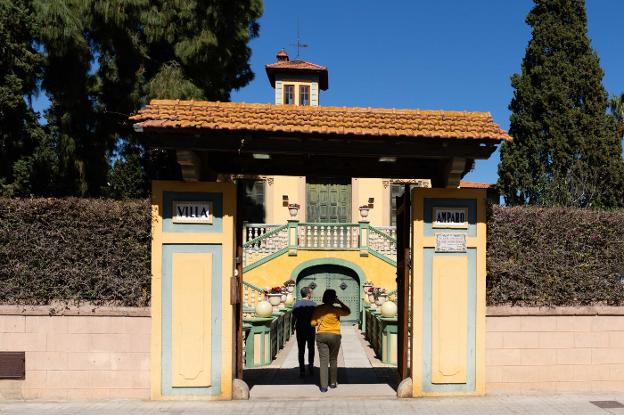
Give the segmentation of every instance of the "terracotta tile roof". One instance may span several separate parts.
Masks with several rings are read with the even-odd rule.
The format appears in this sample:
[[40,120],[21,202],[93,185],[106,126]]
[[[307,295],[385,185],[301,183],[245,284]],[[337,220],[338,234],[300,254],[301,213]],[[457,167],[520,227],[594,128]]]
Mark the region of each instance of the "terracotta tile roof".
[[480,139],[498,141],[511,141],[511,137],[496,124],[489,113],[471,112],[419,110],[313,106],[301,106],[220,102],[168,100],[153,100],[131,118],[139,128],[193,128],[234,131],[257,131],[301,134],[312,133],[369,136],[463,139]]
[[486,183],[478,182],[464,181],[460,181],[459,187],[462,188],[484,189],[494,188],[495,184]]
[[326,71],[327,69],[326,67],[309,62],[301,60],[285,60],[270,64],[265,65],[265,68],[274,69],[295,69],[317,71]]
[[[275,87],[275,77],[276,73],[298,73],[302,72],[307,73],[314,73],[319,75],[319,88],[322,90],[328,90],[328,71],[326,67],[302,60],[288,60],[287,54],[284,59],[274,63],[265,65],[267,75],[272,86]],[[278,60],[280,55],[278,53]]]

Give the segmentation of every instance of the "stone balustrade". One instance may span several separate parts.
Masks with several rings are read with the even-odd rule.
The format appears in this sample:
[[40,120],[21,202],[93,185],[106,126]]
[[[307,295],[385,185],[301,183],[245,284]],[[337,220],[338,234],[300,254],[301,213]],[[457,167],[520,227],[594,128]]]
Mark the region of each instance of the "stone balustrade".
[[390,318],[383,317],[379,311],[365,304],[363,314],[363,322],[362,326],[364,330],[367,339],[378,357],[383,363],[390,364],[397,364],[398,328],[398,321],[396,317]]
[[247,271],[285,253],[296,257],[298,250],[322,250],[359,251],[361,256],[373,255],[392,265],[396,265],[396,229],[392,227],[379,228],[370,225],[368,221],[361,221],[357,223],[301,223],[297,220],[289,220],[287,224],[282,225],[268,224],[246,224],[243,231],[244,236],[243,251],[243,268]]
[[244,317],[243,321],[244,349],[244,362],[245,368],[251,368],[269,365],[290,338],[293,333],[292,324],[292,308],[286,307],[275,312],[269,317]]

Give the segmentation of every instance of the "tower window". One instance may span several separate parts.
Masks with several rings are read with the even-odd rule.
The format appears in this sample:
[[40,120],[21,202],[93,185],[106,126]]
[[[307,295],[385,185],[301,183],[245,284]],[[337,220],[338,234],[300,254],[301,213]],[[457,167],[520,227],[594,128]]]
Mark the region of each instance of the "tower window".
[[295,104],[295,89],[294,85],[290,84],[286,85],[284,85],[284,104],[288,105],[292,105]]
[[310,89],[309,85],[300,85],[299,88],[299,105],[310,105]]

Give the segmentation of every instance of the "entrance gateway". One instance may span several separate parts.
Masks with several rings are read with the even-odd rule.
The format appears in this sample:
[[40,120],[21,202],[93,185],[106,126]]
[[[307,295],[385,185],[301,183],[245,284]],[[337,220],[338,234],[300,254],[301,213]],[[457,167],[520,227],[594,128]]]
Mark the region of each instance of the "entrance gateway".
[[[384,183],[409,183],[411,179],[430,180],[432,188],[417,188],[397,203],[397,293],[399,309],[399,375],[411,379],[411,396],[485,394],[485,217],[486,189],[458,189],[460,179],[472,168],[474,160],[488,158],[502,140],[511,138],[494,123],[488,113],[319,107],[284,105],[154,100],[133,117],[135,128],[151,147],[174,150],[181,169],[181,176],[152,182],[152,310],[151,395],[153,399],[233,399],[233,381],[242,377],[242,239],[241,204],[236,202],[241,178],[275,175],[340,178],[382,178]],[[340,278],[353,302],[361,299],[361,278],[338,264],[315,264],[298,274],[300,282],[315,282],[318,287],[332,286]],[[310,86],[311,102],[318,102],[318,88],[327,87],[326,69],[315,64],[296,85],[315,75],[318,84]],[[283,253],[287,259],[296,248],[299,236],[289,224],[285,229],[288,247]],[[362,226],[358,248],[351,255],[368,255],[369,229]],[[276,90],[283,87],[280,73],[271,68],[269,76]],[[374,213],[379,208],[380,196],[365,195]],[[295,68],[306,67],[299,61]]]
[[[155,181],[153,186],[152,305],[152,399],[183,399],[188,398],[231,399],[236,367],[236,306],[238,283],[234,278],[235,200],[236,189],[233,183],[196,183]],[[410,286],[412,324],[410,338],[411,359],[408,364],[413,386],[413,396],[481,394],[485,392],[485,212],[486,190],[464,189],[413,189],[412,194],[413,235],[411,254],[413,259]],[[335,288],[353,310],[359,310],[361,294],[356,272],[340,266],[316,266],[306,268],[300,275],[298,286],[315,286],[314,300],[327,288]],[[191,224],[174,222],[171,206],[180,199],[207,202],[214,206],[212,223]],[[462,228],[455,222],[442,227],[434,223],[434,209],[464,207],[469,218]],[[447,234],[463,241],[463,246],[439,244]],[[356,322],[358,318],[350,316],[344,322]]]

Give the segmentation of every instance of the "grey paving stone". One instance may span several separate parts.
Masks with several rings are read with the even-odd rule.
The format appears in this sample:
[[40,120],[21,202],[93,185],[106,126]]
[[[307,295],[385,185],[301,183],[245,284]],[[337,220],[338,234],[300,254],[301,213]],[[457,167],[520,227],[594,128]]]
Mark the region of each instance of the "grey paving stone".
[[608,412],[591,404],[591,400],[615,400],[624,401],[624,394],[615,395],[584,395],[572,394],[556,395],[510,396],[500,395],[480,397],[458,398],[380,399],[360,396],[348,398],[330,392],[313,398],[282,400],[273,399],[224,402],[161,402],[139,401],[79,402],[0,402],[0,415],[122,415],[126,414],[139,415],[238,415],[248,413],[268,413],[272,415],[290,415],[295,414],[318,415],[375,415],[384,414],[401,415],[405,414],[452,415],[605,415],[621,412]]

